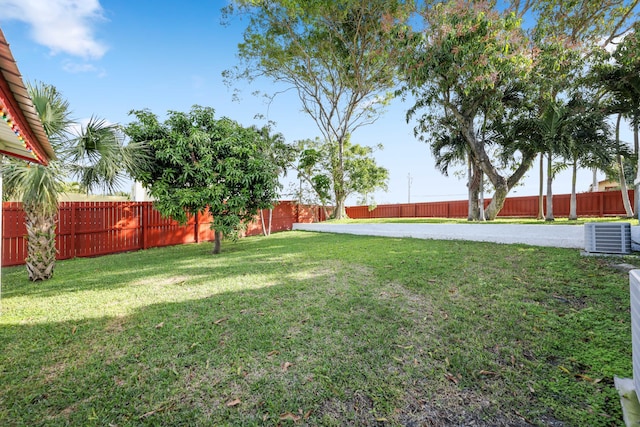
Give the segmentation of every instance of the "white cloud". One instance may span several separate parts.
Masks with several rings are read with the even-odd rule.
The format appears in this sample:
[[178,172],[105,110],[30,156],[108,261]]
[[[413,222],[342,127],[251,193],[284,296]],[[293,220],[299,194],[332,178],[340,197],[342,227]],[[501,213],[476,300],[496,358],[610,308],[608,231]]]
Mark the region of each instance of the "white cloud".
[[106,45],[95,39],[92,26],[97,22],[105,19],[99,0],[0,0],[0,8],[2,12],[2,19],[18,20],[27,23],[31,28],[31,35],[36,42],[50,48],[53,54],[61,52],[80,57],[97,59],[102,57],[107,49]]
[[92,73],[96,74],[100,78],[106,77],[107,73],[103,68],[99,68],[92,64],[88,63],[78,63],[70,61],[65,61],[63,64],[63,69],[67,72],[74,74],[81,73]]
[[72,73],[94,72],[98,70],[94,65],[86,63],[65,62],[63,67],[65,71]]

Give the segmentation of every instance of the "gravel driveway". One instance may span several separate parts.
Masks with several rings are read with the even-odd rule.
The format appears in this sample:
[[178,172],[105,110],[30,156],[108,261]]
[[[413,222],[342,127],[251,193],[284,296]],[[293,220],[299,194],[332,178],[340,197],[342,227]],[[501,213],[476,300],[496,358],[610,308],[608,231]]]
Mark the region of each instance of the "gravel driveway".
[[296,230],[390,237],[409,237],[423,239],[450,240],[469,240],[512,244],[517,243],[540,246],[584,249],[584,227],[580,225],[531,225],[509,224],[405,224],[391,223],[384,224],[364,223],[366,224],[297,223],[292,226]]

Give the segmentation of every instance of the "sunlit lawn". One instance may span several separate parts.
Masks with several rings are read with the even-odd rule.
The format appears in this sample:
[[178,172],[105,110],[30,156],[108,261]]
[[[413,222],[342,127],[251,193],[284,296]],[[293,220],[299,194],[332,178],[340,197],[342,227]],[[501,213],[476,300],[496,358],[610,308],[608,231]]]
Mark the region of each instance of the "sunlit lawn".
[[631,350],[627,275],[607,266],[612,260],[580,256],[579,251],[486,243],[383,238],[294,232],[224,243],[222,255],[210,256],[211,244],[195,244],[58,263],[53,280],[42,283],[28,283],[24,267],[3,269],[0,327],[0,426],[73,425],[127,426],[132,425],[471,425],[544,425],[605,426],[623,424],[617,394],[613,387],[613,376],[631,377]]

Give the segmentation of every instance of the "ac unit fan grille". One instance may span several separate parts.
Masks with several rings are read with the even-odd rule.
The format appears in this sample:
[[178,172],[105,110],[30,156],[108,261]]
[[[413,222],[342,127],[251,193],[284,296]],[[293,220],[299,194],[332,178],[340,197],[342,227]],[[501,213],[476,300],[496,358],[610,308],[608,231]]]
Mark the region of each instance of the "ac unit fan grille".
[[589,252],[620,254],[631,254],[631,228],[629,223],[588,223],[584,225],[585,233],[585,249]]

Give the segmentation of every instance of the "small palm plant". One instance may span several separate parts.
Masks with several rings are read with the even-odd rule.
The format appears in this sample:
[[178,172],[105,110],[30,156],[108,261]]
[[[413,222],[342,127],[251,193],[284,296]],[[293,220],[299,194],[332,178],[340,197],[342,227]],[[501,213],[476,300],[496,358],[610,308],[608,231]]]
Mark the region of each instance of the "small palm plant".
[[55,265],[56,246],[55,248],[58,196],[64,179],[70,176],[78,177],[83,187],[89,191],[100,186],[105,189],[111,191],[119,185],[127,168],[132,166],[135,160],[143,156],[143,152],[132,147],[125,147],[118,126],[110,124],[93,116],[86,125],[78,127],[70,118],[69,104],[53,86],[41,83],[32,85],[28,84],[28,90],[57,157],[47,167],[29,164],[18,160],[10,160],[3,164],[2,169],[5,185],[5,195],[16,198],[22,201],[26,217],[28,254],[26,263],[29,279],[33,281],[44,280],[52,277]]

